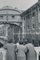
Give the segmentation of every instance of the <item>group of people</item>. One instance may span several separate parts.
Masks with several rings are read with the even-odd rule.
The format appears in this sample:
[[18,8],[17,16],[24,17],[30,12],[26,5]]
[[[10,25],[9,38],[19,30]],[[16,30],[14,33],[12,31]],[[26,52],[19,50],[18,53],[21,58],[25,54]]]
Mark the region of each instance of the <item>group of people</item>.
[[36,60],[36,57],[34,48],[33,44],[25,42],[24,43],[21,41],[15,44],[13,43],[7,43],[3,46],[2,44],[2,46],[6,51],[6,60]]
[[36,60],[35,50],[33,44],[25,42],[24,43],[21,41],[19,41],[19,42],[15,44],[13,43],[8,43],[4,45],[4,49],[8,50],[7,51],[6,56],[6,60]]

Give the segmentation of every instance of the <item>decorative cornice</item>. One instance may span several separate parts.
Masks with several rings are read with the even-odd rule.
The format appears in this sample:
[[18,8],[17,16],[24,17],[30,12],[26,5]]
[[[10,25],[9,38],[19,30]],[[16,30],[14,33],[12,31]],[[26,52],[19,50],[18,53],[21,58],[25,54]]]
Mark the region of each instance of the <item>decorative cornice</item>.
[[19,15],[23,16],[26,15],[34,10],[34,7],[35,9],[38,5],[38,2],[36,3],[32,6],[26,10],[21,14]]
[[21,13],[21,11],[19,11],[19,10],[14,8],[14,9],[10,6],[4,6],[4,7],[0,9],[0,11],[8,10],[15,11],[19,13]]

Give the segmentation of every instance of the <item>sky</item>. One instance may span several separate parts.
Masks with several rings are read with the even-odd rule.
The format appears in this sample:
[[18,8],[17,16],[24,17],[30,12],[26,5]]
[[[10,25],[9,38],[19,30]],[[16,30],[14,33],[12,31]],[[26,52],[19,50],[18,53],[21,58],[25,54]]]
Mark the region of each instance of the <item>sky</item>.
[[39,1],[37,0],[0,0],[0,8],[2,8],[4,6],[12,6],[14,9],[15,7],[21,10],[25,10],[29,8],[31,6],[37,2]]

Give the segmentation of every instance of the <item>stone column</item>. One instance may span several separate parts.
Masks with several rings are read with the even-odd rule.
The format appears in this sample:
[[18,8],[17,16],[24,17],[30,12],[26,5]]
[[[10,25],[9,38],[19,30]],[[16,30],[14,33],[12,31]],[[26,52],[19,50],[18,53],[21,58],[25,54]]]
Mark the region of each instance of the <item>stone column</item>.
[[6,29],[5,27],[6,33],[6,37],[5,35],[6,42],[8,39],[8,27],[6,26],[5,25]]
[[37,53],[37,60],[39,60],[39,53]]
[[7,24],[6,25],[6,35],[8,41],[8,28],[11,26]]
[[24,38],[24,19],[23,17],[22,28],[22,38]]
[[18,36],[20,42],[20,27],[19,29]]
[[13,39],[12,37],[13,41],[14,42],[15,42],[14,39],[14,33],[15,35],[14,30],[14,25],[12,28]]

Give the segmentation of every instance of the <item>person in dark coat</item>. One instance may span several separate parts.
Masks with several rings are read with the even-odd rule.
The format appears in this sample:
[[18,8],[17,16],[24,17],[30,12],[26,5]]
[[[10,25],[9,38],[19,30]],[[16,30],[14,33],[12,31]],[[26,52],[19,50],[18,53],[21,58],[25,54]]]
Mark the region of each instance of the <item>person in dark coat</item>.
[[7,56],[6,60],[16,60],[15,57],[16,55],[15,54],[16,44],[10,43],[6,44],[4,47],[7,51],[6,57]]
[[19,41],[19,45],[17,45],[17,50],[16,48],[17,53],[16,51],[17,55],[17,60],[26,60],[26,57],[25,52],[28,52],[26,51],[28,50],[25,51],[26,47],[24,46],[22,41]]

